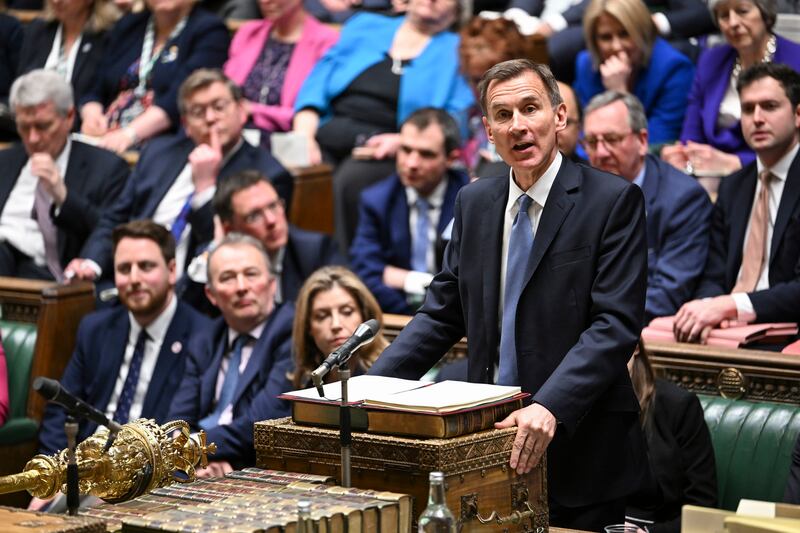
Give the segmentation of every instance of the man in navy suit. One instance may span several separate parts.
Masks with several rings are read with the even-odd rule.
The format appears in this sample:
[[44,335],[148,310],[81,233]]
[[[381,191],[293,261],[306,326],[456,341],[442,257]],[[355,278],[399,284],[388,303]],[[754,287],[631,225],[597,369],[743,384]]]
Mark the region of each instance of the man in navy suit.
[[33,278],[63,280],[64,268],[79,252],[105,210],[114,203],[130,172],[126,162],[112,153],[69,138],[75,115],[71,86],[53,71],[35,70],[18,78],[12,88],[11,103],[22,142],[0,152],[0,165],[5,179],[0,180],[0,275]]
[[[141,418],[153,418],[160,424],[170,420],[167,416],[170,403],[180,383],[189,354],[199,352],[202,346],[201,340],[211,323],[187,305],[179,302],[174,294],[175,272],[175,243],[170,233],[164,227],[143,219],[120,226],[113,231],[115,282],[122,305],[92,313],[82,320],[78,332],[75,350],[60,380],[64,388],[120,423]],[[46,409],[39,436],[41,453],[54,453],[66,447],[64,432],[65,413],[61,407],[51,404]],[[78,436],[79,443],[98,429],[95,423],[82,419]]]
[[749,322],[773,322],[800,321],[800,180],[799,135],[800,119],[800,74],[784,64],[757,64],[741,74],[737,86],[740,95],[743,136],[758,156],[756,161],[723,179],[712,215],[709,256],[694,299],[680,308],[675,321],[675,334],[679,341],[704,342],[710,330],[728,321]]
[[397,155],[397,172],[363,191],[361,195],[358,224],[350,251],[352,267],[375,296],[384,312],[411,314],[415,308],[409,302],[421,303],[428,285],[440,266],[435,253],[437,240],[452,219],[456,194],[470,180],[465,173],[447,168],[458,158],[460,142],[457,124],[446,111],[433,108],[422,108],[409,116],[400,128],[400,145]]
[[253,443],[253,406],[258,404],[258,413],[267,419],[289,415],[289,405],[286,401],[277,400],[275,396],[292,389],[286,375],[292,368],[290,349],[294,306],[290,303],[276,306],[274,302],[275,280],[270,273],[269,258],[261,243],[252,237],[238,233],[231,233],[223,238],[211,251],[208,258],[208,283],[206,289],[208,297],[220,310],[222,315],[213,325],[211,332],[213,337],[203,352],[192,356],[187,364],[187,371],[170,410],[170,418],[186,420],[193,429],[207,430],[209,442],[215,442],[218,450],[208,468],[198,475],[221,475],[235,468],[253,465],[255,458]]
[[633,94],[608,91],[593,97],[584,111],[584,144],[592,166],[621,176],[641,187],[645,197],[648,250],[648,278],[645,317],[646,323],[655,317],[675,314],[679,307],[691,298],[698,279],[704,268],[708,251],[709,225],[712,206],[707,194],[696,180],[648,153],[647,117],[639,100]]
[[486,72],[479,85],[487,135],[513,170],[508,176],[480,179],[462,189],[456,201],[452,238],[445,252],[442,270],[432,279],[423,307],[372,367],[369,373],[419,379],[465,333],[468,339],[468,381],[518,385],[532,396],[532,403],[512,414],[496,427],[518,426],[509,464],[519,473],[531,471],[546,451],[551,525],[592,531],[624,520],[625,496],[635,488],[646,468],[646,458],[635,452],[627,435],[638,435],[638,405],[625,365],[638,341],[643,317],[646,287],[646,246],[644,200],[639,188],[619,177],[573,163],[558,152],[556,134],[566,126],[566,111],[550,69],[525,59],[498,63]]
[[252,146],[243,139],[241,132],[247,118],[247,110],[239,88],[218,70],[200,69],[189,76],[181,86],[179,96],[180,108],[186,135],[159,138],[150,142],[142,152],[138,163],[119,199],[103,217],[78,258],[69,264],[68,269],[81,279],[96,279],[108,270],[110,258],[110,230],[117,224],[134,219],[149,218],[170,228],[177,241],[177,270],[179,279],[198,245],[209,241],[213,231],[213,217],[211,202],[217,183],[234,173],[244,169],[257,169],[269,178],[284,200],[290,203],[293,184],[292,176],[266,151]]

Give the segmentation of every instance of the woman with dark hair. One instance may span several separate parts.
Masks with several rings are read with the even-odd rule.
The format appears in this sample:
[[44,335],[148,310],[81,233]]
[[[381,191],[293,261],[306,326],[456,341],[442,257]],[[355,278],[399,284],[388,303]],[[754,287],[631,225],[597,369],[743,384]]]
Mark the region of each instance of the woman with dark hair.
[[709,0],[708,6],[727,43],[707,49],[699,58],[697,71],[689,95],[688,107],[680,138],[680,143],[662,148],[661,157],[676,167],[692,174],[728,175],[755,160],[755,154],[745,141],[741,129],[741,109],[736,85],[740,72],[759,62],[785,63],[796,70],[800,70],[800,45],[773,33],[777,10],[775,0]]
[[[310,375],[330,353],[344,343],[365,320],[375,319],[382,324],[383,314],[375,298],[356,275],[345,267],[329,266],[315,271],[304,283],[297,298],[293,334],[293,352],[295,360],[295,370],[289,377],[295,389],[310,387]],[[349,365],[354,375],[362,374],[371,366],[389,343],[380,331],[371,343],[358,350],[350,359]],[[338,372],[334,370],[327,374],[326,381],[337,381]]]
[[632,93],[643,103],[648,120],[649,143],[656,144],[673,141],[678,138],[687,103],[687,97],[694,74],[694,66],[689,59],[659,37],[647,6],[640,0],[592,0],[585,13],[583,24],[586,44],[588,49],[580,53],[576,60],[574,88],[583,107],[592,97],[607,90]]
[[713,507],[717,505],[716,469],[710,434],[704,418],[703,410],[696,395],[655,376],[644,346],[641,340],[628,364],[631,380],[641,408],[640,421],[647,442],[650,471],[649,483],[644,483],[640,490],[629,497],[626,513],[626,517],[640,526],[645,525],[650,533],[679,533],[681,526],[681,508],[686,504]]

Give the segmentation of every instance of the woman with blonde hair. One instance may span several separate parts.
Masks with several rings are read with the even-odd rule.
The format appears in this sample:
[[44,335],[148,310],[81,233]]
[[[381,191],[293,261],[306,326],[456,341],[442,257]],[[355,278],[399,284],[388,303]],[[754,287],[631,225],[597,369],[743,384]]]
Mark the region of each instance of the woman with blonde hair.
[[[46,0],[43,17],[33,21],[25,27],[18,72],[19,75],[41,68],[55,71],[72,84],[76,103],[90,91],[95,81],[98,65],[105,51],[107,32],[121,15],[118,10],[110,0]],[[77,122],[74,129],[79,129]]]
[[583,107],[594,96],[607,90],[632,93],[643,103],[648,119],[649,140],[652,145],[670,142],[678,138],[687,104],[687,98],[694,74],[694,66],[688,58],[676,50],[658,35],[647,6],[640,0],[592,0],[586,11],[583,24],[587,49],[577,56],[574,87]]
[[[295,371],[288,377],[296,389],[310,386],[310,373],[321,364],[325,357],[345,342],[360,324],[369,319],[376,319],[382,326],[383,314],[375,298],[357,276],[346,268],[338,266],[328,266],[315,271],[305,282],[298,295],[293,330],[293,355],[295,359]],[[375,361],[389,343],[380,331],[371,343],[356,351],[349,361],[349,366],[354,375],[363,374]],[[326,375],[326,381],[336,381],[339,373],[335,370]]]

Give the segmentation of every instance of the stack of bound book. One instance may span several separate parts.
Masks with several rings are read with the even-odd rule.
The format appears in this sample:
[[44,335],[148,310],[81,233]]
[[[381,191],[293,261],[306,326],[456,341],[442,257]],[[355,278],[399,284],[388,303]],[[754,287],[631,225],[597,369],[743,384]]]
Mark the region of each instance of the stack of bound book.
[[[523,400],[530,395],[521,392],[519,387],[449,381],[433,383],[378,376],[362,375],[348,381],[348,405],[351,411],[352,430],[391,435],[426,438],[451,438],[492,428],[494,424],[523,406]],[[292,402],[292,419],[296,424],[319,426],[338,427],[341,401],[341,383],[325,384],[322,398],[316,388],[293,391],[279,396]]]
[[160,488],[131,501],[115,504],[106,503],[80,511],[82,515],[97,518],[106,522],[108,530],[134,533],[155,532],[203,532],[224,531],[228,533],[292,533],[297,530],[298,501],[309,501],[314,530],[320,533],[354,533],[375,531],[408,533],[411,522],[411,503],[408,495],[327,485],[334,480],[327,476],[248,468],[241,471],[235,471],[222,478],[214,478]]

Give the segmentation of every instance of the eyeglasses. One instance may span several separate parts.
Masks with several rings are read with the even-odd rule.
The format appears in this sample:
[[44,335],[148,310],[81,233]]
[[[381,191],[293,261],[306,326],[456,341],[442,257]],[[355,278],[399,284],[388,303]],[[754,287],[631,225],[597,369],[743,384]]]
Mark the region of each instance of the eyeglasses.
[[256,224],[264,221],[266,213],[268,213],[274,216],[279,214],[284,209],[284,204],[282,199],[276,199],[262,208],[257,208],[245,215],[243,218],[246,224]]
[[209,108],[217,115],[224,113],[233,102],[232,100],[220,98],[208,104],[197,104],[189,106],[186,111],[187,116],[192,119],[199,120],[203,119],[206,115]]
[[599,136],[588,135],[581,140],[581,143],[588,152],[593,152],[597,150],[597,147],[600,142],[604,143],[607,149],[613,149],[622,142],[625,138],[634,133],[632,130],[625,133],[611,133]]

